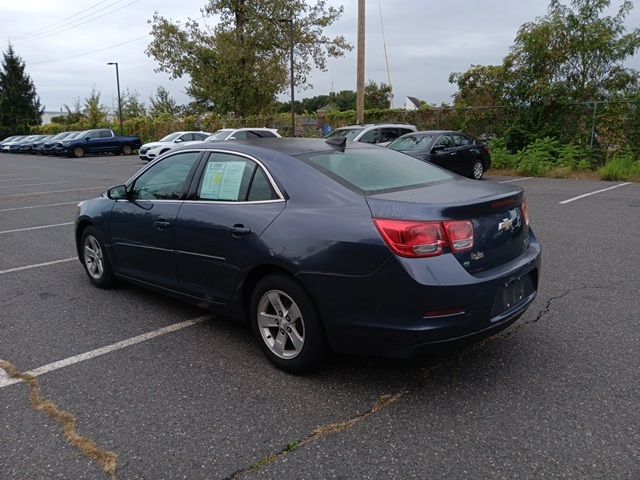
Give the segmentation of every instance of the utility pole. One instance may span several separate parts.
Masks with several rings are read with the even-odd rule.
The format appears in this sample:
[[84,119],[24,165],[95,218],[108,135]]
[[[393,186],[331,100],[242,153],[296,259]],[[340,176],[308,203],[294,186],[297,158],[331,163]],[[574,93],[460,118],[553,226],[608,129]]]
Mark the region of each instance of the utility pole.
[[365,54],[365,0],[358,0],[358,29],[357,52],[357,123],[364,123],[364,88]]
[[117,86],[118,100],[119,123],[120,125],[120,135],[124,135],[123,126],[122,110],[122,106],[120,90],[119,74],[118,63],[116,62],[110,62],[106,64],[109,65],[115,65],[116,73]]
[[290,107],[291,113],[291,117],[292,137],[296,137],[295,126],[295,111],[294,100],[295,102],[294,93],[295,86],[294,65],[294,58],[295,36],[295,31],[294,16],[287,18],[278,19],[279,22],[284,23],[288,23],[289,26],[290,44],[289,52],[290,56],[290,77],[291,103]]

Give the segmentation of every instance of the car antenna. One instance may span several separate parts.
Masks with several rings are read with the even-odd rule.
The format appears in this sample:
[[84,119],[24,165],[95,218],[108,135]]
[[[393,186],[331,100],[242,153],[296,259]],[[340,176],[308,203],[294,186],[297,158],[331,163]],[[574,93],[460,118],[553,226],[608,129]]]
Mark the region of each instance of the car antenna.
[[333,137],[326,140],[326,143],[332,146],[340,149],[343,151],[345,151],[347,138],[345,137]]

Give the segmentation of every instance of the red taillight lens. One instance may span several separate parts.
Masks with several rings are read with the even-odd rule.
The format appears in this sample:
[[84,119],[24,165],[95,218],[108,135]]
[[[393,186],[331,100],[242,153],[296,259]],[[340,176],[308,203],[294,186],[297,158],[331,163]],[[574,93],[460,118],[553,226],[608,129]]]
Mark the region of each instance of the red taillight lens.
[[387,244],[395,254],[405,257],[426,257],[440,255],[443,251],[446,243],[445,238],[445,234],[441,222],[420,222],[384,219],[374,219],[375,224]]
[[530,222],[529,218],[528,205],[526,198],[525,198],[521,206],[521,209],[525,224],[529,227]]
[[444,223],[444,225],[452,252],[456,253],[472,249],[474,244],[474,230],[472,222],[468,221],[449,221]]
[[376,226],[385,241],[391,250],[398,255],[411,258],[436,256],[442,254],[445,246],[449,246],[454,254],[473,248],[474,240],[474,231],[472,222],[468,221],[422,222],[387,219],[373,219]]

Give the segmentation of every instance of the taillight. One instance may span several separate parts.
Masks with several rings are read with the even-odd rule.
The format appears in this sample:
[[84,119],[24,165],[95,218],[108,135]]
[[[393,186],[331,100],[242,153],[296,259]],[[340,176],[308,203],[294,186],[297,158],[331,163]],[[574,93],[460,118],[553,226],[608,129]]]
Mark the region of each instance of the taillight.
[[452,252],[456,253],[473,248],[474,240],[474,231],[472,222],[468,221],[421,222],[389,219],[374,219],[374,223],[388,246],[395,253],[400,256],[413,258],[437,256],[443,253],[445,246],[449,246]]
[[529,227],[530,222],[529,218],[528,205],[526,198],[525,198],[521,206],[521,209],[525,224]]
[[452,252],[456,253],[472,249],[474,244],[474,230],[472,222],[468,221],[448,221],[443,222]]

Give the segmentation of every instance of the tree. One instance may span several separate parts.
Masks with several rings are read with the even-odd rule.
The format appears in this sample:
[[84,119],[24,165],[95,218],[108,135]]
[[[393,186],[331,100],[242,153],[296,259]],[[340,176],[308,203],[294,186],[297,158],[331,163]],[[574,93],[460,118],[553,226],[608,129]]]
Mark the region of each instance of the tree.
[[340,111],[355,110],[356,108],[357,96],[357,92],[350,90],[343,90],[336,93],[332,93],[331,97],[333,102]]
[[378,85],[377,83],[370,79],[365,86],[365,109],[390,109],[392,96],[391,87],[383,82]]
[[85,98],[84,111],[84,115],[88,123],[89,128],[97,128],[105,124],[108,110],[106,106],[101,104],[100,101],[101,93],[97,91],[93,86],[89,96]]
[[0,72],[0,131],[17,134],[29,132],[29,125],[38,125],[42,123],[42,116],[44,109],[41,104],[32,80],[26,72],[26,66],[22,59],[15,52],[11,44],[4,53]]
[[198,102],[211,106],[219,113],[233,112],[238,116],[261,113],[271,108],[278,93],[284,92],[288,85],[288,55],[291,33],[287,19],[292,19],[295,50],[295,82],[298,87],[307,86],[307,76],[313,66],[325,71],[327,57],[338,57],[351,48],[343,36],[327,37],[322,31],[342,15],[342,8],[327,7],[325,0],[317,0],[312,4],[304,0],[209,0],[202,10],[205,16],[217,15],[220,21],[211,29],[204,29],[193,19],[183,24],[163,18],[156,12],[151,21],[153,39],[146,51],[159,62],[158,70],[170,73],[174,79],[188,74],[190,81],[187,93]]
[[67,125],[78,123],[84,118],[84,114],[82,112],[82,107],[80,97],[75,97],[72,107],[66,104],[64,106],[66,113],[62,115],[56,116],[51,118],[52,123],[57,123]]
[[175,100],[171,96],[169,91],[164,86],[158,86],[155,95],[149,98],[150,103],[149,114],[153,117],[157,117],[163,114],[173,116],[179,113],[180,108]]
[[122,95],[122,111],[123,119],[137,118],[146,116],[146,104],[140,100],[140,93],[136,90],[131,91],[128,87]]
[[508,142],[511,149],[519,149],[534,139],[549,136],[563,137],[567,141],[584,141],[591,137],[592,112],[578,109],[577,105],[596,101],[625,99],[638,89],[639,75],[637,71],[624,65],[640,48],[640,27],[627,31],[625,21],[633,6],[632,2],[624,0],[613,17],[604,14],[611,4],[611,0],[571,0],[567,6],[558,0],[550,0],[547,14],[521,26],[508,54],[498,66],[473,66],[465,72],[451,74],[449,81],[458,85],[458,91],[454,96],[455,105],[459,107],[496,105],[516,108],[504,111],[515,117],[509,120]]

